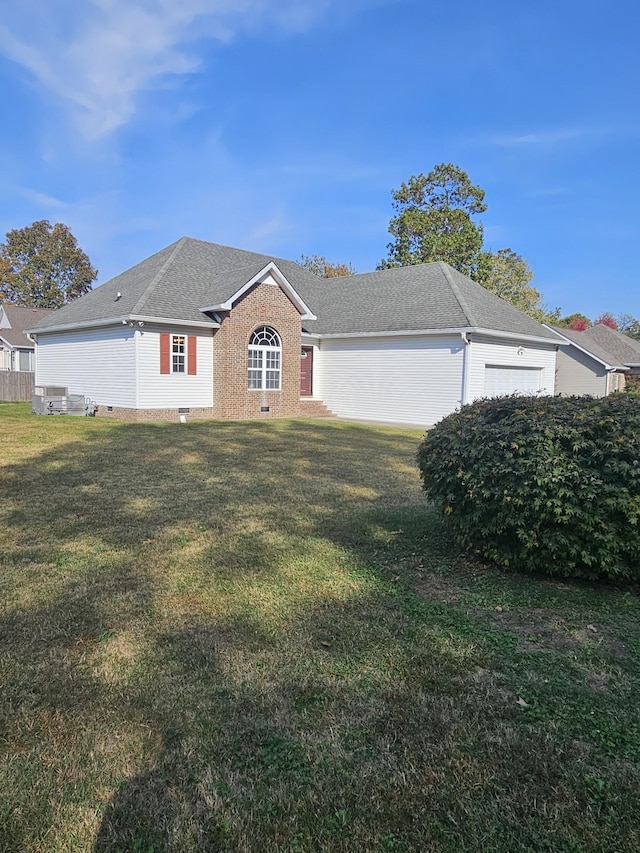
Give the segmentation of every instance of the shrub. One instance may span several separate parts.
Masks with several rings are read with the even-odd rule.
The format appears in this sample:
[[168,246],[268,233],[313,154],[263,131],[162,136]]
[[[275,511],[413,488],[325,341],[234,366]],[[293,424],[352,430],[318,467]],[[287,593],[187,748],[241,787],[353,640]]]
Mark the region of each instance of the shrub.
[[625,390],[628,395],[635,397],[640,397],[640,376],[636,375],[631,376],[627,375],[625,382]]
[[505,397],[475,402],[444,419],[426,435],[418,450],[418,462],[426,493],[444,514],[459,542],[488,559],[515,569],[589,578],[640,579],[640,401],[624,394],[600,399],[587,397]]

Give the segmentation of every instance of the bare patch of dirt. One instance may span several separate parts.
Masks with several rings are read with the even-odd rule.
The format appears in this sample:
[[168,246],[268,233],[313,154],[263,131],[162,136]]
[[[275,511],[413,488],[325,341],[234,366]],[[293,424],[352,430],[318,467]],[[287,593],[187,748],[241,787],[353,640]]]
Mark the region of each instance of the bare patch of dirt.
[[538,608],[522,608],[493,614],[492,623],[494,628],[511,632],[519,636],[516,651],[525,653],[530,652],[555,651],[567,652],[574,651],[591,646],[600,645],[604,646],[608,652],[617,657],[626,657],[629,652],[610,629],[591,624],[579,625],[570,623],[557,611]]
[[604,672],[597,673],[593,673],[588,679],[588,683],[593,690],[600,693],[605,692],[609,689],[610,676]]
[[420,578],[413,586],[413,590],[418,594],[431,601],[439,603],[458,603],[458,590],[441,575],[433,574],[429,574]]

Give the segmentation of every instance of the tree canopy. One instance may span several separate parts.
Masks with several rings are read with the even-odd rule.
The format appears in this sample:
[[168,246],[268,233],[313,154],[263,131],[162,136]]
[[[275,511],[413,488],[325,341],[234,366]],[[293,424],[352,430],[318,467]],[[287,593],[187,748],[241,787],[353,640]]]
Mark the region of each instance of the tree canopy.
[[637,340],[640,340],[640,320],[627,313],[623,313],[615,316],[610,312],[604,312],[593,322],[584,314],[577,312],[561,318],[560,317],[557,324],[566,328],[577,331],[583,331],[589,328],[593,325],[602,324],[607,326]]
[[472,218],[486,210],[484,190],[472,184],[468,174],[452,163],[444,163],[435,166],[427,175],[421,174],[412,177],[398,189],[392,190],[393,208],[397,214],[390,220],[389,231],[394,239],[388,246],[388,258],[379,264],[379,269],[436,261],[445,261],[467,275],[473,276],[477,269],[483,241],[483,226]]
[[584,331],[592,325],[591,320],[585,315],[579,312],[573,312],[575,313],[559,318],[556,325],[576,331]]
[[546,322],[554,318],[544,306],[540,292],[530,283],[533,277],[533,273],[525,260],[511,249],[507,248],[492,252],[484,252],[480,253],[476,280],[486,288],[525,313],[542,322]]
[[543,304],[541,294],[531,283],[533,274],[525,259],[509,248],[493,251],[483,248],[483,226],[477,217],[487,210],[484,190],[472,183],[467,173],[452,163],[443,163],[436,166],[426,175],[413,176],[397,190],[392,190],[393,207],[396,214],[390,221],[389,232],[395,239],[388,246],[388,257],[377,266],[382,269],[443,260],[519,309],[540,321],[558,320],[559,312],[549,312]]
[[615,317],[609,312],[605,312],[596,319],[595,324],[601,324],[606,326],[617,331],[618,327],[618,323]]
[[640,341],[640,321],[631,315],[623,313],[617,317],[617,324],[618,330],[630,337]]
[[88,257],[78,245],[68,226],[61,223],[51,224],[46,220],[39,220],[24,228],[10,230],[6,235],[6,242],[0,244],[0,299],[8,302],[42,308],[58,308],[89,291],[98,274]]
[[319,277],[326,278],[342,277],[357,274],[351,263],[335,263],[328,261],[326,257],[315,254],[310,256],[307,256],[303,254],[299,263],[303,267]]

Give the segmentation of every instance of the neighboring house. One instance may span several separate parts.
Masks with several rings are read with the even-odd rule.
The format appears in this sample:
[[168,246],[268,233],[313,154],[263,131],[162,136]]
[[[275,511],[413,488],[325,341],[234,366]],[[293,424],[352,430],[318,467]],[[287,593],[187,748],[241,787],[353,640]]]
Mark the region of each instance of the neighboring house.
[[557,355],[555,393],[565,395],[580,395],[587,394],[597,397],[606,396],[611,393],[623,391],[625,387],[625,375],[640,375],[640,343],[603,324],[598,324],[583,331],[578,331],[557,327],[552,327],[569,346],[563,346]]
[[598,324],[587,329],[584,333],[588,340],[605,348],[617,360],[629,368],[630,375],[640,375],[640,342],[626,335],[603,324]]
[[52,313],[52,310],[27,307],[8,303],[0,304],[0,370],[13,371],[34,371],[34,342],[27,336],[26,331],[40,320]]
[[99,406],[96,414],[132,420],[194,418],[239,419],[299,416],[316,412],[314,401],[322,401],[336,416],[428,426],[472,399],[506,393],[553,393],[558,336],[444,263],[432,263],[334,279],[320,279],[293,262],[184,237],[177,242],[42,320],[32,331],[37,341],[37,385],[66,386],[70,393],[86,394]]

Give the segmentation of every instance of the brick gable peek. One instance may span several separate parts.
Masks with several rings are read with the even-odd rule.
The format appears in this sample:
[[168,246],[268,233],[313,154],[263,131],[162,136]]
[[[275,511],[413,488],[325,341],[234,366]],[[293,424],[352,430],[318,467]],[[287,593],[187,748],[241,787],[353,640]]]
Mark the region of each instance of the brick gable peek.
[[[260,282],[243,295],[228,313],[223,314],[220,328],[214,333],[213,346],[214,372],[214,417],[225,420],[238,420],[283,417],[296,417],[300,415],[300,361],[302,325],[299,312],[278,285]],[[281,390],[248,390],[248,346],[251,335],[259,326],[271,326],[278,334],[282,343]]]

